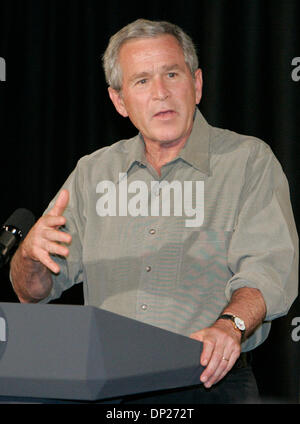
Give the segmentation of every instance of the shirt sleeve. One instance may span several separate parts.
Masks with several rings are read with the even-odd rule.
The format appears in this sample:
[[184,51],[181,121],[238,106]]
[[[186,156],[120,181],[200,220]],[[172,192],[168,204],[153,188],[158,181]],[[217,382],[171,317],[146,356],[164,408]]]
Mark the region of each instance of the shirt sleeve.
[[262,294],[266,304],[267,312],[265,320],[271,320],[286,314],[297,295],[298,287],[298,238],[290,200],[288,183],[280,165],[269,147],[262,142],[257,144],[249,160],[248,168],[238,214],[237,223],[229,246],[228,257],[228,263],[233,275],[226,285],[225,294],[229,301],[233,291],[242,287],[250,287],[259,289]]
[[[52,255],[53,260],[60,265],[60,272],[57,274],[52,273],[53,286],[49,296],[42,301],[42,303],[46,303],[61,296],[62,292],[76,284],[85,281],[83,264],[82,263],[82,242],[85,225],[84,200],[83,179],[80,178],[80,173],[78,165],[66,181],[61,189],[67,189],[69,192],[69,203],[63,214],[66,219],[66,225],[60,229],[72,235],[72,241],[69,247],[69,254],[67,258],[56,255]],[[55,197],[50,203],[44,214],[53,207],[60,190]]]

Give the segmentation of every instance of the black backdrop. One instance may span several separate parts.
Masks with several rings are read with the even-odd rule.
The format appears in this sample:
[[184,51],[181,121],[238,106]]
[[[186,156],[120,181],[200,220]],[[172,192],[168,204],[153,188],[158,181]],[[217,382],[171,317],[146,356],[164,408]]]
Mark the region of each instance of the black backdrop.
[[[192,37],[197,45],[201,67],[204,75],[204,91],[200,109],[211,124],[262,138],[270,145],[281,163],[290,183],[291,197],[297,223],[299,228],[299,200],[300,104],[300,71],[294,70],[296,77],[292,78],[292,60],[300,55],[300,32],[299,28],[300,2],[296,0],[204,0],[133,2],[117,0],[0,0],[0,56],[6,60],[6,82],[0,82],[0,106],[1,174],[0,185],[1,197],[0,222],[4,222],[17,207],[27,207],[39,216],[72,170],[80,157],[121,138],[132,136],[136,131],[128,121],[118,116],[109,100],[101,64],[101,58],[109,37],[124,25],[140,17],[169,20],[183,27]],[[300,332],[292,321],[300,323],[300,303],[297,299],[287,317],[280,318],[274,322],[269,339],[255,351],[254,364],[260,390],[266,402],[299,403],[300,345]],[[0,271],[1,284],[0,301],[16,301],[8,280],[8,266]],[[82,303],[81,285],[65,294],[60,302]]]

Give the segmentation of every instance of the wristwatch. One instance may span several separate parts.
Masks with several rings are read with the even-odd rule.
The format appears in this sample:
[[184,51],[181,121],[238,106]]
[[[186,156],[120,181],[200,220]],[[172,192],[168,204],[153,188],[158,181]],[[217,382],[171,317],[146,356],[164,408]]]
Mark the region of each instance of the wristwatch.
[[246,329],[244,321],[240,318],[234,315],[230,314],[221,314],[217,319],[217,320],[222,319],[230,320],[232,322],[235,329],[240,331],[241,335],[241,341],[245,340],[244,339]]

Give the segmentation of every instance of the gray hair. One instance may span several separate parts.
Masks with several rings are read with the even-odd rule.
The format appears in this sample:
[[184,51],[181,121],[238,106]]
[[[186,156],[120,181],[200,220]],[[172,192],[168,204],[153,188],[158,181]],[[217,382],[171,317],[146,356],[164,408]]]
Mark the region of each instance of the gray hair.
[[110,38],[108,46],[103,56],[103,64],[106,81],[109,86],[118,91],[120,91],[122,87],[122,71],[119,62],[119,53],[122,46],[125,42],[131,39],[146,38],[154,38],[163,35],[170,35],[174,36],[182,48],[186,64],[187,64],[193,76],[198,67],[198,59],[195,46],[192,40],[181,28],[174,24],[164,21],[153,21],[142,19],[138,19],[123,28]]

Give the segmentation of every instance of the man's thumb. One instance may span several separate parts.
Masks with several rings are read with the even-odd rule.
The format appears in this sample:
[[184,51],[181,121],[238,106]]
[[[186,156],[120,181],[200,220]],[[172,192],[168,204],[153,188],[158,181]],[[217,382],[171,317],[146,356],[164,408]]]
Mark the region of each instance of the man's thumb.
[[64,189],[59,193],[59,194],[53,207],[49,212],[49,215],[54,216],[59,216],[63,215],[63,213],[67,206],[69,201],[69,194],[68,190]]

